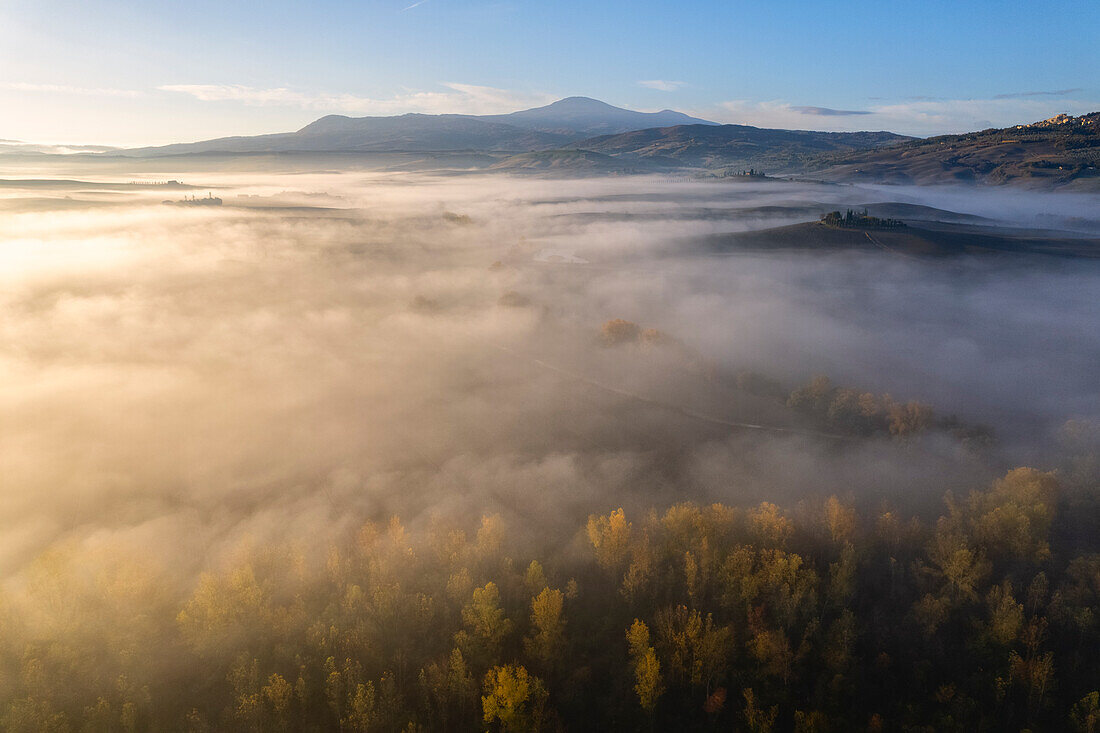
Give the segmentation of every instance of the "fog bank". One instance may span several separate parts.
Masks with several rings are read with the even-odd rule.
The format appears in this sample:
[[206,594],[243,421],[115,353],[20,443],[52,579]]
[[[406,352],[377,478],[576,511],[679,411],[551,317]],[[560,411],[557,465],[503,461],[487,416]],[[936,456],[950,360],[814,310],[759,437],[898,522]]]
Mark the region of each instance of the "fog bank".
[[[185,579],[243,541],[323,541],[364,521],[401,513],[409,522],[498,511],[536,534],[573,526],[590,511],[691,500],[758,501],[850,494],[872,501],[937,502],[945,489],[964,491],[1019,463],[1051,463],[1055,432],[1069,418],[1100,418],[1100,331],[1095,328],[1100,266],[1052,260],[914,260],[882,253],[708,255],[677,244],[698,236],[807,221],[804,211],[879,201],[912,201],[989,217],[999,210],[990,195],[805,185],[678,183],[652,178],[561,181],[365,172],[284,174],[167,172],[197,188],[50,191],[13,187],[2,189],[0,297],[0,570],[9,576],[56,543],[124,546],[169,561]],[[999,442],[977,453],[942,434],[904,443],[885,438],[837,440],[779,402],[735,389],[732,374],[757,371],[791,388],[821,373],[840,385],[928,402],[938,413],[993,426]],[[661,332],[660,340],[608,346],[601,342],[601,324],[617,317]],[[224,206],[166,206],[160,202],[211,191]],[[1042,213],[1005,198],[1011,224]],[[1064,214],[1071,209],[1032,197],[1031,205]]]

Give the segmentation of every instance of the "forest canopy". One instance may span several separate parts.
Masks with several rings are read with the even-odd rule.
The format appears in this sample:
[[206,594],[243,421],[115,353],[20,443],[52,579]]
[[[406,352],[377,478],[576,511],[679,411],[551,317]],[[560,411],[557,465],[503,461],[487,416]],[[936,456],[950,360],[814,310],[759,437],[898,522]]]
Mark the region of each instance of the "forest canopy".
[[1095,505],[1066,494],[1055,474],[1020,467],[965,497],[946,496],[942,515],[926,521],[888,508],[863,511],[837,497],[790,507],[679,504],[637,515],[618,508],[591,516],[573,537],[534,550],[495,514],[468,528],[441,521],[415,532],[398,520],[366,525],[319,560],[289,547],[243,547],[233,563],[203,575],[187,593],[176,596],[165,569],[123,556],[81,557],[60,548],[37,561],[21,596],[4,599],[0,648],[3,659],[3,729],[11,731],[125,730],[391,730],[728,729],[752,731],[904,730],[911,731],[1036,729],[1094,731],[1100,716],[1100,555],[1083,549],[1063,520],[1066,512],[1097,514]]

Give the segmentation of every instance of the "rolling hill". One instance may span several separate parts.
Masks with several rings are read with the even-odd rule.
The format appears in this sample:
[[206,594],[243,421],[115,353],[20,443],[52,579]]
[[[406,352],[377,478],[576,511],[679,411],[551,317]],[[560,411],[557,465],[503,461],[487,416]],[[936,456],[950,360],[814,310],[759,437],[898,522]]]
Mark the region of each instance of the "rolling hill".
[[581,149],[557,149],[545,151],[538,151],[514,155],[490,166],[489,170],[495,171],[553,173],[566,172],[570,175],[598,175],[644,173],[650,169],[646,166],[635,164],[603,154]]
[[[803,170],[808,162],[823,154],[868,150],[892,145],[914,139],[888,132],[863,132],[843,133],[768,129],[742,125],[713,125],[692,124],[632,131],[611,135],[599,136],[570,145],[570,149],[590,151],[608,157],[619,167],[628,164],[640,169],[655,170],[682,168],[707,168],[754,169],[772,172],[788,172]],[[516,166],[505,160],[496,167],[503,169],[522,169],[526,167],[518,160]]]
[[806,167],[819,177],[827,180],[919,184],[966,183],[1010,184],[1051,187],[1100,188],[1100,112],[1076,117],[1060,115],[1037,123],[908,141],[889,148],[820,156]]
[[970,255],[977,256],[1037,256],[1100,259],[1100,240],[1069,235],[1063,232],[1016,230],[998,226],[979,226],[955,224],[944,222],[921,222],[898,229],[883,230],[849,229],[829,227],[816,221],[747,232],[712,234],[694,238],[686,245],[711,254],[730,254],[746,251],[858,251],[877,252],[904,257],[949,257]]

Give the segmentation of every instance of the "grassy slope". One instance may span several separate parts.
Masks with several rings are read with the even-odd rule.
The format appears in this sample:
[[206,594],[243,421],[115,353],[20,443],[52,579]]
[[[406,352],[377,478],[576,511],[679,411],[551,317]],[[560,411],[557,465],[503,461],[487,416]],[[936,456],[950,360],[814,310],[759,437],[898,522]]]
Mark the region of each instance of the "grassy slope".
[[1075,118],[1060,117],[1039,123],[910,141],[885,149],[820,156],[809,168],[821,172],[814,175],[831,180],[858,180],[920,184],[965,183],[1018,184],[1038,186],[1070,186],[1083,189],[1100,188],[1100,112]]
[[1100,240],[1064,237],[1046,237],[1039,233],[1020,233],[993,227],[968,227],[940,224],[925,226],[910,226],[900,230],[869,230],[832,228],[816,223],[805,223],[746,233],[710,235],[697,241],[714,253],[728,253],[740,250],[815,250],[833,251],[852,250],[882,251],[905,256],[949,256],[975,254],[1034,254],[1094,258],[1100,257]]

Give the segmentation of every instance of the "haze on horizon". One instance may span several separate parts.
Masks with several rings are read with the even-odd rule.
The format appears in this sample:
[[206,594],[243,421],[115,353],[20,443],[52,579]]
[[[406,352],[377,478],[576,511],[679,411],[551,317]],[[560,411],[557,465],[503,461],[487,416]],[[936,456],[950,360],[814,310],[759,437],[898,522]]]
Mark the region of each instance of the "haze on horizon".
[[278,0],[257,13],[245,5],[206,0],[167,6],[136,5],[118,0],[99,2],[9,0],[0,6],[0,108],[5,112],[0,138],[27,142],[135,146],[294,130],[325,114],[506,113],[577,94],[640,110],[675,109],[704,119],[785,129],[884,130],[920,136],[1002,126],[1100,109],[1100,89],[1091,70],[1100,67],[1095,40],[1100,14],[1094,4],[1056,2],[1037,14],[1030,7],[984,2],[916,6],[861,2],[825,10],[811,2],[772,4],[704,2],[676,3],[566,3],[373,0],[365,3],[335,0],[309,6]]

